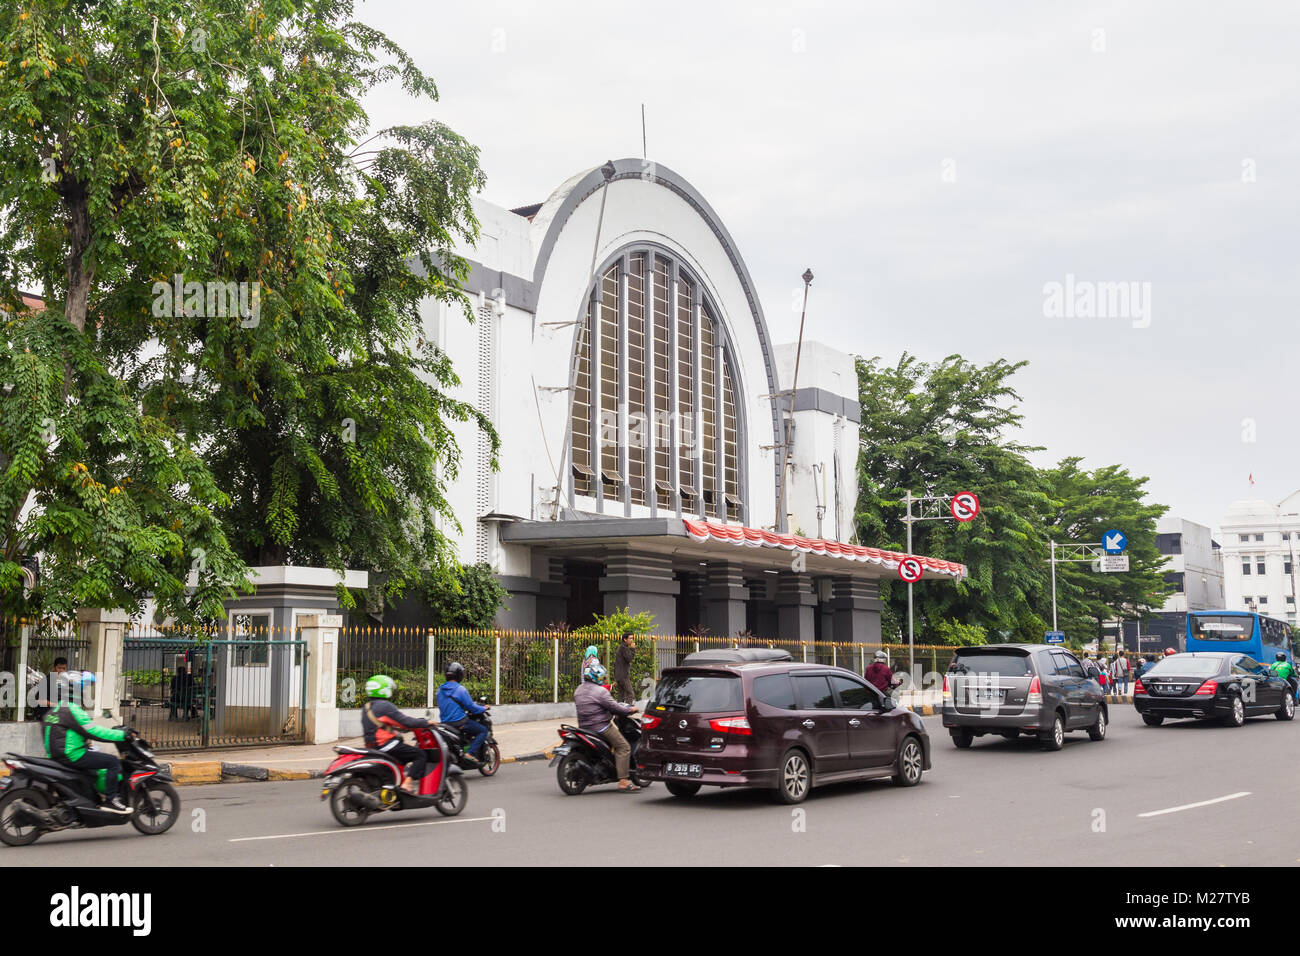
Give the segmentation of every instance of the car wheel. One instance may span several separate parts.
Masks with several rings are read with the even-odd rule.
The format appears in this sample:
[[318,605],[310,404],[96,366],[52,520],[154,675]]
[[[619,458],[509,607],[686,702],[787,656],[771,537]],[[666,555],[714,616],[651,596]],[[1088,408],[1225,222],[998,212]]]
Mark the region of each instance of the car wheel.
[[1065,729],[1063,716],[1059,712],[1054,714],[1052,730],[1039,735],[1040,741],[1044,750],[1049,751],[1059,751],[1063,745]]
[[1100,741],[1105,740],[1108,722],[1108,716],[1105,708],[1099,708],[1099,713],[1096,725],[1088,730],[1089,740],[1096,741]]
[[963,728],[961,729],[955,729],[951,731],[952,740],[955,746],[960,749],[967,749],[971,747],[974,739],[973,733],[968,729]]
[[923,750],[916,737],[910,735],[905,738],[900,746],[895,766],[896,772],[891,779],[895,785],[903,787],[911,787],[920,782],[923,771]]
[[1156,727],[1161,726],[1164,720],[1162,716],[1147,714],[1143,714],[1142,717],[1143,721],[1147,726]]
[[1287,721],[1292,720],[1295,714],[1295,699],[1288,693],[1283,695],[1283,702],[1281,707],[1275,715],[1278,720]]
[[805,753],[797,749],[788,751],[782,760],[776,793],[779,801],[786,804],[796,804],[802,802],[811,790],[812,782],[812,771]]
[[1231,699],[1231,708],[1228,714],[1223,717],[1222,721],[1225,726],[1234,727],[1240,727],[1244,725],[1245,721],[1245,715],[1244,704],[1240,695],[1233,695]]
[[694,796],[701,788],[701,784],[682,781],[668,781],[665,785],[669,793],[675,797],[684,798],[688,798]]

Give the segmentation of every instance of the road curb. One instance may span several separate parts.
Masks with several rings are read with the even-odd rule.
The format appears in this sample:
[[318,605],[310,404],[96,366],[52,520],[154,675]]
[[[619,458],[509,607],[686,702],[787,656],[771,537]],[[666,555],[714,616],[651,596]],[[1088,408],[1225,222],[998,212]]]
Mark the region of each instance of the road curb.
[[501,763],[506,763],[523,762],[541,760],[549,760],[553,755],[553,749],[549,749],[539,752],[523,754],[512,757],[501,757]]

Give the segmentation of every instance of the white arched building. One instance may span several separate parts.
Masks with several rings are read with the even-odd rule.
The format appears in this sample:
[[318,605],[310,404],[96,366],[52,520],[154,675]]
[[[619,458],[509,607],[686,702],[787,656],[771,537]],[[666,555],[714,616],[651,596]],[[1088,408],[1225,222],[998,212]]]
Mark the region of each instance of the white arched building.
[[[706,627],[715,635],[878,641],[877,579],[896,573],[899,554],[847,544],[853,532],[859,416],[854,358],[814,342],[805,342],[792,404],[790,485],[782,495],[780,468],[796,346],[773,346],[749,270],[718,215],[690,184],[663,166],[628,158],[572,176],[542,204],[511,210],[476,201],[482,230],[476,246],[458,250],[473,266],[467,289],[478,306],[476,323],[468,325],[458,311],[430,302],[425,309],[425,333],[451,355],[467,398],[492,417],[503,441],[498,472],[487,467],[488,444],[469,426],[458,431],[463,463],[451,486],[461,561],[489,563],[511,593],[499,626],[531,631],[562,620],[574,628],[617,606],[651,611],[662,634]],[[962,566],[923,558],[926,576],[962,576]]]

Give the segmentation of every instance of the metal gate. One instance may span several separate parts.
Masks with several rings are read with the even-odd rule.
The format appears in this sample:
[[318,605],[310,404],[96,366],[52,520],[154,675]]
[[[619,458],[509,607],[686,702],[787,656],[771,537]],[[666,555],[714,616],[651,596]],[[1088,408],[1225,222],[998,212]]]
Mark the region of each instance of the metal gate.
[[305,743],[306,677],[304,665],[306,642],[302,640],[196,640],[192,638],[127,638],[123,646],[123,719],[159,751]]

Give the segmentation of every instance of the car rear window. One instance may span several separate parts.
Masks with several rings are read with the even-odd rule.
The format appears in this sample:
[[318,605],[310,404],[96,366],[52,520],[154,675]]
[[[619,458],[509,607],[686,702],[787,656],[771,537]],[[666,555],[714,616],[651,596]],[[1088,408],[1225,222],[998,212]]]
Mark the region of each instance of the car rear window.
[[1030,675],[1029,656],[1024,654],[998,653],[983,653],[981,654],[957,654],[949,668],[949,672],[958,674],[967,673],[989,674],[1007,677],[1021,677]]
[[731,675],[709,674],[670,673],[662,677],[657,686],[653,704],[656,708],[689,713],[708,713],[744,710],[741,679],[737,676]]
[[1208,677],[1218,673],[1222,665],[1222,659],[1192,657],[1185,655],[1176,655],[1156,663],[1145,672],[1144,676],[1193,676]]
[[766,705],[779,709],[790,710],[796,710],[793,690],[789,674],[772,675],[762,676],[755,678],[753,692],[754,698]]

